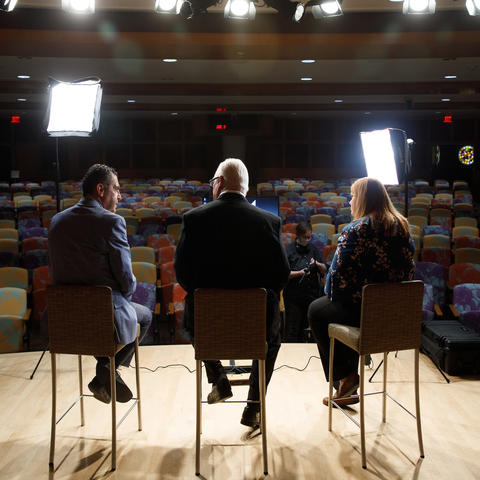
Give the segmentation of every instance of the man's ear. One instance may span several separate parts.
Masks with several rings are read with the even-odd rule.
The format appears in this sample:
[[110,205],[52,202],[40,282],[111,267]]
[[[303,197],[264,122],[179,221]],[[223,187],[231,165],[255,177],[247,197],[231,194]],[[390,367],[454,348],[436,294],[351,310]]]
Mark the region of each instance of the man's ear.
[[96,192],[99,197],[103,197],[105,189],[104,185],[102,183],[98,183],[96,186]]

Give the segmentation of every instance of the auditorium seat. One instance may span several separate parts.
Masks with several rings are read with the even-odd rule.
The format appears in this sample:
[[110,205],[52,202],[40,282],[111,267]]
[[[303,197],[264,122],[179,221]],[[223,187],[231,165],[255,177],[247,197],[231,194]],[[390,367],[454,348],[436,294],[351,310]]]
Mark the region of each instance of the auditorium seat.
[[26,337],[26,327],[25,322],[28,321],[30,313],[27,307],[27,294],[26,289],[10,287],[0,288],[0,352],[5,353],[22,351]]

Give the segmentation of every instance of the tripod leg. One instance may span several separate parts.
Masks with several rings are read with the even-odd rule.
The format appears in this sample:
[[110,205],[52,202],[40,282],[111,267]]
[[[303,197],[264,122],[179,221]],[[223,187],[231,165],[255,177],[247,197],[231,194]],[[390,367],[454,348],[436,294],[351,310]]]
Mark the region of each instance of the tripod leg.
[[34,376],[48,348],[48,346],[47,345],[47,349],[44,350],[41,355],[30,377],[30,379],[33,379]]

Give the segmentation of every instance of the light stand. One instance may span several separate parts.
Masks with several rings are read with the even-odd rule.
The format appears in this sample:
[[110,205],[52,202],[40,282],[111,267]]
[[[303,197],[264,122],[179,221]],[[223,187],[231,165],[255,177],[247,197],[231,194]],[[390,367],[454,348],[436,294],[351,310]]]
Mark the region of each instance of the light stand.
[[[59,137],[70,137],[75,136],[88,137],[98,131],[100,120],[100,113],[102,94],[101,79],[94,77],[90,77],[71,82],[62,82],[49,78],[49,97],[47,110],[44,122],[44,127],[48,136],[56,138],[56,158],[55,162],[56,176],[56,193],[57,213],[60,212],[60,170],[59,147]],[[30,377],[32,379],[45,353],[45,348]]]

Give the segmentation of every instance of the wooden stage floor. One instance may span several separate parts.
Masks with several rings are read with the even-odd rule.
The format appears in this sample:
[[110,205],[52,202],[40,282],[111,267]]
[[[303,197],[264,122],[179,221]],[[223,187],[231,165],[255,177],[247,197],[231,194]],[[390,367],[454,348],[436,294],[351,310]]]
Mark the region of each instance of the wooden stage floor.
[[[480,377],[452,377],[448,385],[427,357],[421,355],[420,371],[422,416],[426,458],[419,460],[415,421],[392,401],[387,404],[387,424],[381,423],[381,395],[371,396],[366,400],[367,452],[368,470],[361,469],[359,430],[340,412],[334,410],[333,433],[327,430],[327,408],[321,403],[327,388],[319,359],[313,358],[303,372],[283,367],[274,373],[267,396],[269,471],[271,479],[372,479],[444,479],[467,480],[480,478]],[[110,407],[91,398],[86,398],[86,426],[79,427],[79,407],[72,410],[58,426],[55,470],[50,472],[48,466],[51,397],[50,358],[47,354],[32,381],[29,376],[39,356],[38,352],[0,355],[0,479],[194,479],[195,393],[195,374],[180,366],[142,371],[143,431],[136,430],[136,415],[133,411],[118,430],[117,470],[110,473]],[[260,437],[248,438],[249,429],[239,424],[243,404],[204,406],[201,478],[216,480],[263,479]],[[389,357],[389,393],[413,410],[413,352],[405,351]],[[171,364],[184,364],[193,370],[195,365],[192,346],[142,346],[140,350],[141,365],[153,369]],[[75,357],[63,355],[58,357],[59,380],[59,412],[69,405],[78,391]],[[276,367],[286,364],[303,369],[311,355],[318,355],[314,344],[286,344],[281,347]],[[94,358],[88,357],[84,360],[85,386],[94,374]],[[121,370],[128,385],[134,385],[134,368]],[[366,391],[378,390],[381,386],[381,369]],[[244,399],[247,387],[235,387],[234,399]],[[118,418],[127,407],[119,403]],[[209,391],[204,374],[204,394]],[[354,405],[353,414],[358,417],[358,405]],[[374,356],[375,365],[380,359]]]

